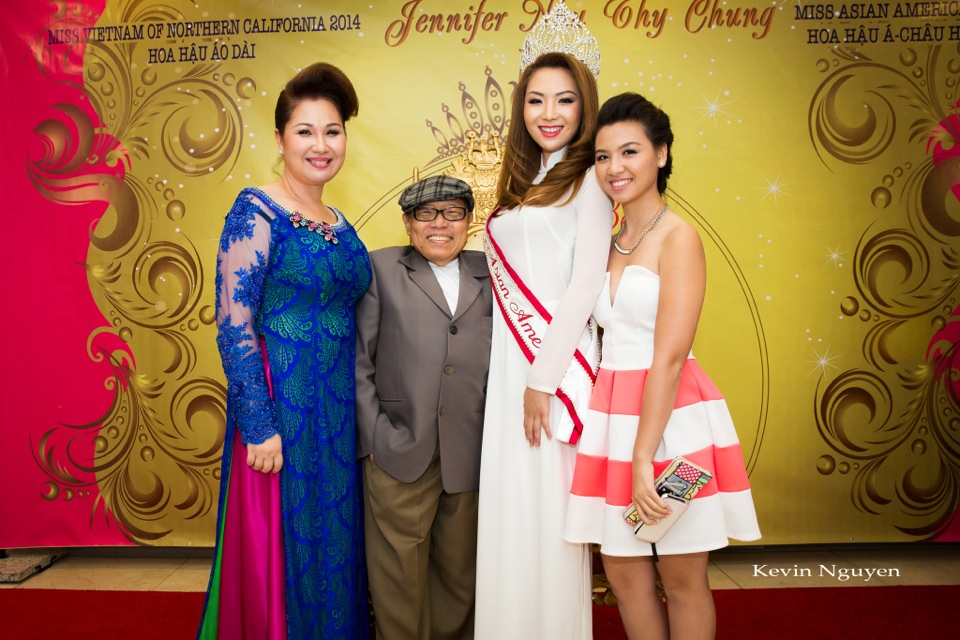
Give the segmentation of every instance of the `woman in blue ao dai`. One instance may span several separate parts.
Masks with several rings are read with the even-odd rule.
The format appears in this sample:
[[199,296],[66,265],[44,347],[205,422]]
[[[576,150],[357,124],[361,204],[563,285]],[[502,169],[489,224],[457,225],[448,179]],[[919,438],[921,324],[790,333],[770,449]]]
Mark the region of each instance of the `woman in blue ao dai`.
[[369,285],[370,269],[366,249],[341,212],[324,204],[323,188],[340,170],[346,153],[345,121],[357,113],[357,97],[351,83],[338,68],[319,62],[297,73],[280,94],[275,113],[276,138],[283,161],[282,177],[262,187],[242,189],[226,219],[217,262],[218,343],[227,380],[227,414],[216,553],[199,638],[369,638],[366,578],[362,552],[362,508],[358,469],[355,459],[354,306]]

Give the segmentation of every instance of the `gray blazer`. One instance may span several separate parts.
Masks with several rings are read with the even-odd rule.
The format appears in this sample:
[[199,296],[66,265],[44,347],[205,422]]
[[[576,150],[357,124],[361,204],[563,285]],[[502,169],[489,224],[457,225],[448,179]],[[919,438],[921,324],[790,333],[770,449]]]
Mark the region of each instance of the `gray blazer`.
[[483,418],[492,329],[492,293],[484,254],[475,250],[460,253],[460,285],[458,307],[452,317],[439,284],[428,262],[410,246],[383,248],[370,253],[373,275],[368,291],[356,306],[357,336],[356,390],[358,459],[373,454],[377,465],[401,482],[411,482],[420,477],[428,465],[439,442],[443,487],[449,493],[478,490]]

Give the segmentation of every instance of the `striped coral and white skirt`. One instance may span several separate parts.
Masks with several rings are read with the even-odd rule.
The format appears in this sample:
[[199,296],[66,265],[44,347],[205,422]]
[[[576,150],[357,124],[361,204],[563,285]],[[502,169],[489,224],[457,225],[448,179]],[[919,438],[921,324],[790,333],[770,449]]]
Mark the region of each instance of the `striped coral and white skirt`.
[[[729,538],[750,542],[761,537],[739,441],[727,406],[720,392],[694,359],[690,357],[684,365],[677,400],[655,456],[654,478],[677,456],[683,456],[713,473],[713,479],[696,495],[687,509],[656,546],[657,555],[703,552],[727,546]],[[599,543],[603,554],[613,556],[648,556],[653,554],[652,545],[635,539],[632,526],[624,522],[622,512],[632,501],[632,457],[647,370],[611,370],[600,368],[580,439],[564,534],[566,541],[578,543]]]

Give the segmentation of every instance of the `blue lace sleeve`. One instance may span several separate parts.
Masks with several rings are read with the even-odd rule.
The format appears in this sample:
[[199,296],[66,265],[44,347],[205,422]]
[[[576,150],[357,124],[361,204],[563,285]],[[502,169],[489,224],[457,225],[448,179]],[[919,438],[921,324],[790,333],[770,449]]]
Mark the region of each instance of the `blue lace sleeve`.
[[227,215],[220,241],[216,272],[218,345],[227,382],[228,420],[234,420],[244,443],[260,444],[276,433],[274,405],[270,397],[256,334],[256,319],[263,297],[263,286],[269,255],[271,237],[270,220],[257,203],[242,192]]

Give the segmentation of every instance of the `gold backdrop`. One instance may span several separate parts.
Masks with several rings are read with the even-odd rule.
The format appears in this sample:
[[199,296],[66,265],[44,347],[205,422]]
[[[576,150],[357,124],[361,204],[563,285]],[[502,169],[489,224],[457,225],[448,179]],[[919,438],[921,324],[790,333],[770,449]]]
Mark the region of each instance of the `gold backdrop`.
[[[834,14],[788,2],[597,0],[570,3],[601,43],[600,100],[624,91],[642,92],[669,112],[676,137],[669,201],[699,228],[708,254],[708,293],[694,352],[727,397],[742,443],[766,544],[931,540],[948,525],[958,506],[957,330],[958,208],[957,136],[958,18],[894,14],[899,4],[832,4]],[[88,36],[82,70],[85,92],[116,145],[105,152],[127,172],[91,235],[87,263],[89,291],[104,319],[98,333],[116,334],[124,344],[111,352],[116,400],[106,414],[93,416],[77,406],[75,424],[86,424],[94,448],[97,487],[109,512],[138,544],[212,545],[226,392],[215,342],[213,277],[221,221],[239,189],[272,181],[279,163],[272,125],[276,94],[295,71],[319,59],[336,64],[353,80],[360,96],[360,116],[347,124],[349,159],[324,197],[347,214],[370,249],[406,242],[395,199],[413,176],[455,170],[475,131],[483,142],[506,131],[523,36],[546,6],[537,0],[218,1],[110,0]],[[53,475],[46,510],[56,507],[56,475],[76,464],[61,450],[52,454],[37,443],[33,454]],[[923,25],[942,30],[924,40]],[[887,13],[856,11],[883,5]]]

